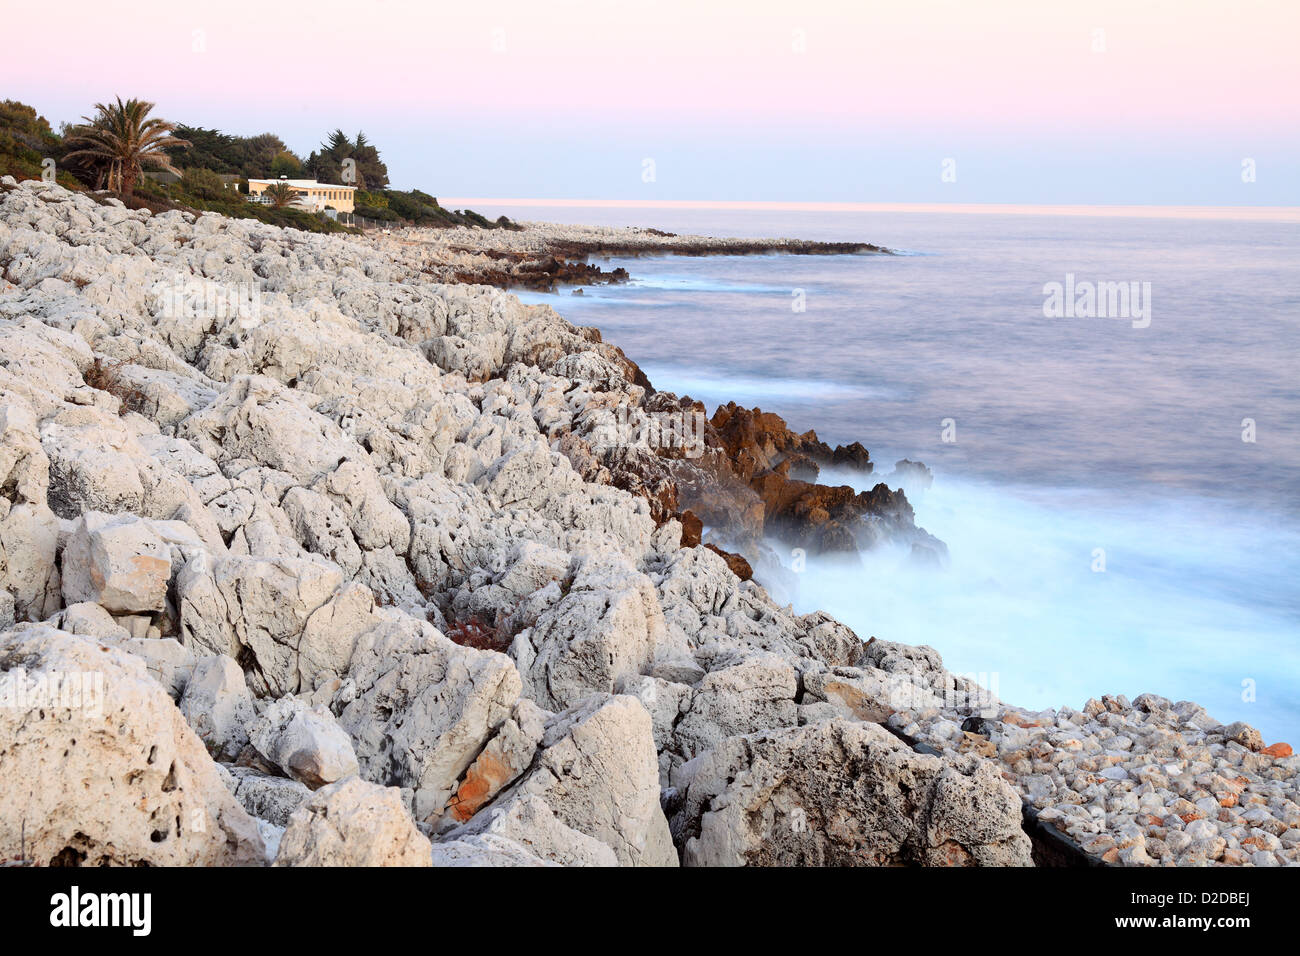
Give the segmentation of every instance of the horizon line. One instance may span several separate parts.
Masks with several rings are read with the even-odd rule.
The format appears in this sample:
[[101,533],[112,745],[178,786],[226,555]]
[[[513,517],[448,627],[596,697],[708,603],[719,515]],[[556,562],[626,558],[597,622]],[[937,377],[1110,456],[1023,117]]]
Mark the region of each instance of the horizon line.
[[512,206],[531,208],[602,208],[697,209],[747,211],[866,212],[889,212],[1087,216],[1100,217],[1231,219],[1257,221],[1300,222],[1300,206],[1144,205],[993,203],[931,203],[735,200],[596,199],[555,199],[483,197],[442,197],[440,203]]

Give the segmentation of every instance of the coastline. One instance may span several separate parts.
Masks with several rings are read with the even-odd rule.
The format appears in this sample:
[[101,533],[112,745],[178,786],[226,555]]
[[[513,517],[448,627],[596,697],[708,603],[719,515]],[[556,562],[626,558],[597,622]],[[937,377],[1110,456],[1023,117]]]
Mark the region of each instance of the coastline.
[[[554,312],[463,282],[566,280],[563,264],[621,240],[575,226],[535,235],[457,230],[345,240],[171,214],[158,218],[69,198],[60,189],[25,183],[0,197],[11,236],[0,310],[19,349],[53,358],[3,372],[16,437],[30,473],[12,507],[50,503],[60,522],[44,576],[27,567],[14,615],[48,621],[8,639],[70,647],[61,634],[83,634],[148,657],[142,639],[253,656],[254,709],[292,693],[321,705],[349,732],[365,777],[375,717],[356,714],[343,686],[364,687],[365,667],[337,648],[360,637],[326,629],[311,667],[302,658],[303,627],[260,647],[192,615],[225,580],[275,559],[339,568],[334,617],[372,593],[373,614],[463,637],[470,622],[504,612],[489,629],[508,634],[509,673],[487,649],[443,650],[515,676],[522,693],[495,701],[496,716],[479,729],[465,761],[407,781],[414,816],[439,846],[484,853],[477,812],[438,827],[489,775],[478,756],[540,719],[550,735],[599,717],[620,728],[629,753],[653,752],[637,804],[657,862],[767,862],[772,835],[720,810],[737,799],[768,800],[732,791],[720,769],[757,747],[810,816],[829,812],[852,782],[808,774],[806,761],[847,748],[857,772],[901,760],[935,787],[941,777],[980,807],[973,817],[955,811],[937,842],[910,830],[889,847],[870,845],[879,862],[1028,863],[1030,851],[1020,807],[1106,864],[1295,862],[1300,821],[1294,777],[1300,762],[1240,723],[1224,728],[1196,705],[1147,695],[1034,714],[1006,705],[944,668],[935,650],[859,638],[826,615],[788,615],[730,559],[779,522],[826,551],[866,547],[880,534],[937,550],[914,522],[905,496],[883,484],[860,496],[815,483],[823,464],[874,467],[861,445],[831,448],[758,410],[729,406],[698,427],[703,405],[657,390],[598,330],[572,326]],[[71,542],[98,534],[86,516],[99,511],[137,514],[141,522],[188,521],[194,536],[173,559],[180,608],[98,614],[67,601]],[[70,245],[97,246],[134,267],[141,290],[179,264],[202,268],[206,282],[255,282],[284,300],[245,328],[235,316],[214,335],[199,322],[164,314],[107,268],[68,255]],[[151,458],[198,496],[104,489],[95,452],[109,434],[117,469]],[[704,240],[638,231],[643,254],[791,251],[793,240]],[[513,807],[551,746],[541,735],[476,807]],[[90,368],[93,347],[145,398],[114,421],[124,398],[74,382]],[[573,808],[546,805],[567,827],[609,846],[621,862],[648,862]],[[791,851],[842,862],[851,849],[815,827]],[[228,495],[254,502],[229,529],[208,512]],[[278,428],[276,415],[317,437],[319,453]],[[703,523],[719,532],[723,554],[698,546]],[[354,465],[347,483],[328,462],[340,448]],[[864,830],[881,810],[869,801],[852,807]],[[198,488],[218,476],[230,484],[215,497]],[[459,524],[447,514],[450,499],[475,520]],[[552,525],[519,538],[518,522]],[[186,459],[192,451],[214,464],[210,473]],[[209,265],[212,249],[239,254]],[[42,495],[38,449],[48,460]],[[319,526],[312,509],[339,519]],[[419,359],[427,368],[390,369]],[[871,517],[868,541],[856,532]]]
[[500,288],[551,291],[562,285],[592,285],[627,281],[631,277],[621,268],[607,274],[589,259],[597,258],[675,255],[693,256],[782,254],[799,255],[893,255],[891,249],[865,242],[826,242],[784,238],[754,239],[680,235],[646,227],[603,227],[520,221],[517,229],[492,231],[461,227],[443,230],[412,228],[370,233],[367,237],[382,249],[411,257],[426,274],[450,281],[485,284]]

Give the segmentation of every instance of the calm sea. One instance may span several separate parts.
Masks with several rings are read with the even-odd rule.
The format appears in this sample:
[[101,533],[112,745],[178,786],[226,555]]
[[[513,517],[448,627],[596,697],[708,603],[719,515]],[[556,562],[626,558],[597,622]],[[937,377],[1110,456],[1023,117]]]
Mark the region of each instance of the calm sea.
[[[644,368],[654,385],[716,404],[730,399],[779,413],[798,431],[813,428],[831,444],[861,439],[878,465],[872,479],[835,476],[860,486],[887,479],[896,458],[920,459],[936,472],[932,489],[911,495],[918,523],[948,543],[951,561],[945,569],[919,569],[887,550],[844,565],[811,560],[804,570],[762,582],[798,609],[827,608],[863,635],[935,646],[951,669],[981,677],[1007,701],[1031,707],[1076,706],[1101,693],[1153,693],[1201,702],[1221,721],[1247,720],[1273,739],[1300,739],[1300,231],[1295,223],[1221,219],[916,212],[785,212],[694,209],[500,208],[479,211],[533,220],[646,225],[681,233],[871,241],[906,253],[898,256],[648,258],[610,260],[635,276],[630,285],[524,298],[547,302],[575,323],[595,325]],[[1045,315],[1046,284],[1124,283],[1133,294],[1124,317]],[[776,554],[792,566],[788,548],[773,541]]]

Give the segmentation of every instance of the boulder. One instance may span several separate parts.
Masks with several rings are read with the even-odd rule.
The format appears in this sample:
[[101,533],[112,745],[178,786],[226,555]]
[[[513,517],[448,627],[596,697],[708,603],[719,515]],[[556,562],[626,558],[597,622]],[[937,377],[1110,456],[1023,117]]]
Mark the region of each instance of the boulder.
[[503,723],[466,772],[456,792],[447,803],[445,822],[451,824],[467,821],[529,766],[542,738],[548,714],[530,700],[524,698],[517,702],[511,717]]
[[247,812],[254,817],[281,828],[287,827],[290,817],[312,797],[313,792],[302,783],[285,777],[267,775],[251,767],[232,766],[220,768],[226,771],[226,784]]
[[502,794],[497,805],[508,806],[513,799],[531,796],[543,800],[561,823],[611,847],[621,866],[677,866],[678,860],[660,803],[658,766],[649,714],[634,697],[595,694],[581,704],[554,717],[546,726],[541,751],[522,779]]
[[343,686],[333,705],[343,729],[352,737],[363,776],[412,788],[416,819],[432,823],[439,819],[462,778],[491,738],[513,713],[522,688],[519,676],[508,657],[455,644],[424,622],[390,611],[381,622],[358,638]]
[[621,554],[601,553],[584,557],[568,592],[558,604],[542,613],[533,627],[520,633],[509,650],[524,680],[527,695],[545,707],[558,710],[576,704],[594,692],[612,693],[619,679],[647,672],[656,656],[669,653],[674,637],[667,627],[651,580],[635,570]]
[[298,648],[307,621],[316,610],[329,601],[343,583],[342,571],[335,565],[320,558],[263,558],[233,555],[225,558],[202,554],[188,561],[177,576],[176,589],[182,642],[200,652],[224,654],[240,661],[248,675],[250,688],[260,696],[278,696],[300,690]]
[[249,742],[247,726],[255,717],[252,699],[247,687],[244,674],[234,660],[223,655],[214,655],[198,660],[179,702],[180,711],[216,759],[233,760]]
[[290,777],[314,790],[359,772],[359,764],[350,739],[326,707],[311,708],[295,697],[286,697],[272,702],[248,726],[248,739],[259,754]]
[[683,795],[672,825],[686,865],[723,866],[753,865],[880,866],[905,865],[1032,865],[1029,839],[1021,828],[1021,801],[990,762],[970,756],[950,760],[915,753],[880,725],[837,720],[735,737],[678,768],[673,783]]
[[39,624],[0,635],[0,690],[6,697],[0,718],[0,846],[15,847],[25,838],[28,858],[38,865],[262,865],[265,851],[255,823],[229,793],[207,751],[174,704],[138,658],[98,642]]
[[795,698],[798,688],[798,674],[789,661],[774,654],[755,654],[709,672],[694,690],[682,716],[676,722],[673,739],[676,748],[687,760],[706,751],[729,737],[765,729],[795,726],[799,720]]
[[109,515],[88,511],[78,519],[62,557],[62,590],[66,603],[93,602],[116,614],[163,611],[171,570],[171,550],[149,521],[133,515]]
[[432,865],[436,867],[539,867],[560,865],[542,859],[529,851],[525,846],[511,839],[494,834],[481,834],[436,844],[432,847]]
[[539,858],[566,866],[590,866],[612,867],[618,865],[617,855],[609,845],[568,826],[559,820],[545,801],[536,796],[524,794],[479,815],[466,824],[447,833],[444,839],[448,842],[460,841],[477,835],[501,837],[514,841]]
[[403,805],[398,788],[378,786],[353,776],[318,789],[303,806],[293,813],[281,839],[274,866],[389,866],[420,867],[432,865],[430,842],[418,829]]

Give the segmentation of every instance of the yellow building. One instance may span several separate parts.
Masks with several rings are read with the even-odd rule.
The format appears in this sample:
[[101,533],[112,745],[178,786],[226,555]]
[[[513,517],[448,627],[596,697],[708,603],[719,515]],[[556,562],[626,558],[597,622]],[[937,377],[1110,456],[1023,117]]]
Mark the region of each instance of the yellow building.
[[267,179],[249,179],[249,197],[251,201],[263,202],[267,201],[262,195],[268,187],[277,183],[287,184],[296,195],[293,205],[311,212],[322,211],[328,207],[342,213],[352,213],[354,209],[354,195],[357,187],[322,183],[315,180],[293,179],[282,178],[277,180]]

